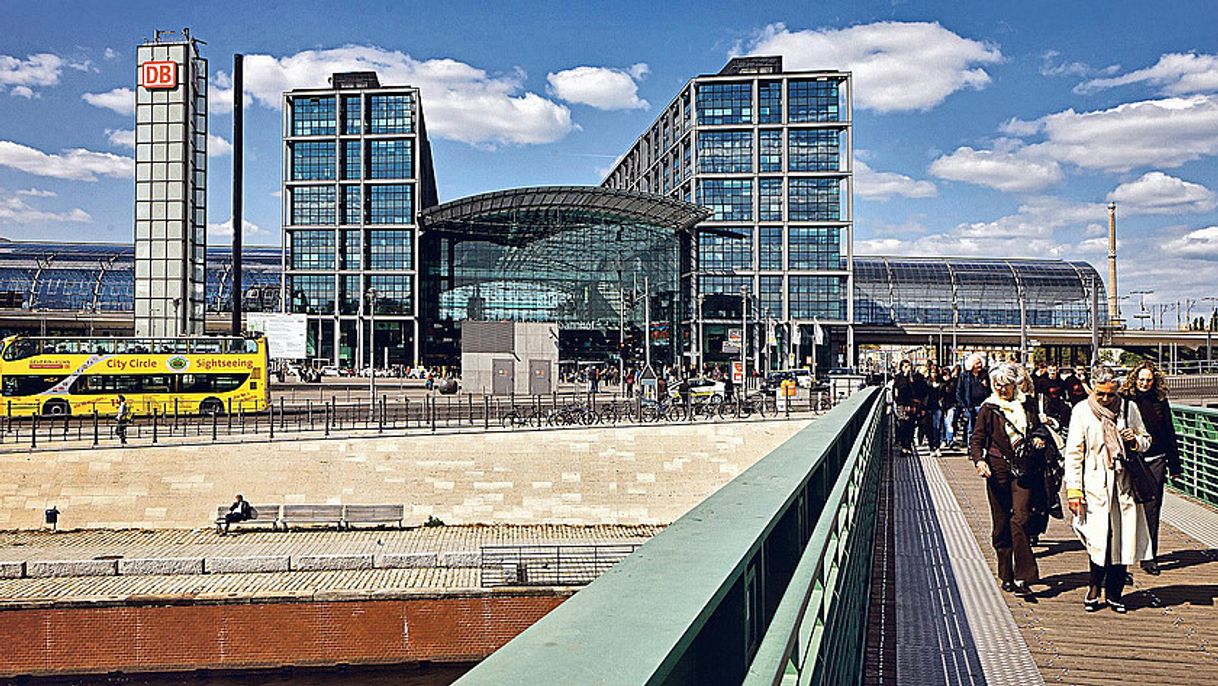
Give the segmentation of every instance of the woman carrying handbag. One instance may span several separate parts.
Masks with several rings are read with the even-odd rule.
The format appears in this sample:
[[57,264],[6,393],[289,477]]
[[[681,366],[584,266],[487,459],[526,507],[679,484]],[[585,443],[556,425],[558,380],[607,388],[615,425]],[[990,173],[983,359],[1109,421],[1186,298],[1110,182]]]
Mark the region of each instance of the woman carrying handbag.
[[1085,610],[1093,613],[1105,605],[1119,613],[1126,612],[1123,597],[1127,565],[1149,558],[1149,535],[1142,507],[1137,501],[1126,461],[1134,451],[1145,451],[1151,444],[1137,407],[1131,403],[1124,409],[1119,393],[1119,383],[1110,367],[1097,367],[1092,374],[1091,392],[1087,400],[1077,405],[1072,413],[1065,454],[1065,480],[1069,508],[1074,516],[1073,526],[1088,551],[1091,581],[1084,602]]

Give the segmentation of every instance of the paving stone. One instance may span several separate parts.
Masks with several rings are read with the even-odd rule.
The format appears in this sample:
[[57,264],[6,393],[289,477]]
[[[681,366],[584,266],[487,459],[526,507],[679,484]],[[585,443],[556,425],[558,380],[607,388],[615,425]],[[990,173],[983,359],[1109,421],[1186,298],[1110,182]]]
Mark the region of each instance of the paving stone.
[[481,559],[481,554],[477,551],[454,551],[442,553],[439,556],[438,566],[443,567],[476,567],[480,565]]
[[309,555],[295,556],[291,558],[291,570],[296,571],[350,570],[373,569],[373,554],[331,554],[329,555]]
[[77,560],[32,560],[26,562],[26,576],[31,578],[40,577],[113,576],[117,574],[117,560],[110,560],[75,559]]
[[16,561],[0,561],[0,578],[22,578],[25,574],[24,562]]
[[289,571],[289,555],[277,556],[222,557],[213,557],[205,559],[205,573],[211,574],[234,573],[267,572],[284,572]]
[[200,557],[175,557],[173,558],[142,558],[122,559],[118,561],[118,574],[126,576],[144,575],[204,574],[204,559]]
[[438,566],[438,555],[434,553],[388,553],[375,556],[375,567],[388,569],[399,568],[433,568]]

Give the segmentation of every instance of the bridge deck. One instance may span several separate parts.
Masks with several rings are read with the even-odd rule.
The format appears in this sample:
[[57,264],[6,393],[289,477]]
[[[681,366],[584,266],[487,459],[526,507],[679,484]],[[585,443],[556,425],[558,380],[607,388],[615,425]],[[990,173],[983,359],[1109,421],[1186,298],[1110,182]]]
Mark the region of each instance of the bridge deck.
[[1038,597],[1028,602],[998,590],[984,483],[961,452],[939,459],[923,457],[894,459],[886,487],[892,513],[888,534],[877,541],[876,569],[868,682],[882,684],[1099,684],[1210,683],[1218,679],[1218,512],[1169,493],[1160,540],[1162,575],[1156,578],[1133,568],[1134,584],[1125,595],[1130,611],[1125,617],[1107,610],[1088,615],[1081,607],[1087,581],[1085,553],[1066,522],[1054,519],[1036,552],[1044,585],[1036,586]]

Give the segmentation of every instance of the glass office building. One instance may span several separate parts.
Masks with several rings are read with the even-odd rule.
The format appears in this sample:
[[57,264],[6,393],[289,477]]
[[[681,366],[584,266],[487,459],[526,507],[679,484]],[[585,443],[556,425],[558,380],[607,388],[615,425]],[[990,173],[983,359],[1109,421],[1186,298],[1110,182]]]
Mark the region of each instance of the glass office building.
[[418,88],[381,86],[374,72],[334,73],[328,89],[299,89],[284,93],[283,124],[283,290],[288,311],[309,314],[308,350],[313,358],[345,366],[413,364],[420,360],[419,287],[419,212],[437,202],[433,164]]
[[462,320],[554,322],[562,361],[616,361],[621,340],[627,338],[640,347],[649,304],[653,363],[670,364],[680,355],[681,339],[673,327],[681,309],[679,278],[683,245],[688,245],[691,228],[709,216],[709,212],[692,204],[660,196],[592,187],[545,187],[516,189],[478,195],[439,205],[422,212],[423,314],[427,327],[424,362],[442,364],[460,357],[459,330]]
[[705,206],[714,214],[695,231],[680,278],[684,307],[679,317],[691,343],[683,353],[691,361],[722,361],[738,355],[726,341],[730,330],[740,331],[741,303],[747,299],[750,324],[749,349],[756,364],[762,359],[762,333],[775,332],[764,342],[775,346],[763,357],[777,366],[806,362],[817,322],[831,334],[817,358],[823,365],[846,360],[852,347],[852,139],[850,74],[836,71],[784,72],[781,57],[734,58],[720,73],[692,78],[602,182],[605,187],[660,194]]

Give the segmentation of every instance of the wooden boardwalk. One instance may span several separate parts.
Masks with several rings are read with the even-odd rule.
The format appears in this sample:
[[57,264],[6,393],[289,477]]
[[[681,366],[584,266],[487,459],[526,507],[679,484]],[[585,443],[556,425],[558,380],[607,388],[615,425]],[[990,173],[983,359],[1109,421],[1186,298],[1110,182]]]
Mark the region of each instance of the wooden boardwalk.
[[[1051,520],[1049,531],[1036,550],[1041,577],[1047,586],[1038,586],[1039,596],[1031,603],[1006,594],[1005,599],[1044,678],[1049,684],[1202,684],[1218,682],[1218,609],[1214,608],[1218,590],[1218,549],[1210,548],[1164,521],[1160,534],[1162,576],[1154,577],[1133,568],[1134,585],[1125,592],[1129,613],[1123,616],[1107,610],[1091,614],[1083,611],[1082,604],[1088,581],[1086,553],[1065,520]],[[938,461],[992,571],[995,563],[989,537],[990,522],[984,484],[963,454]]]
[[[895,534],[882,527],[877,541],[867,684],[945,683],[960,684],[1027,683],[1027,675],[1016,677],[1000,654],[996,658],[992,633],[1011,623],[1004,617],[997,623],[978,619],[978,608],[996,608],[1005,604],[1023,641],[1011,634],[1000,642],[1014,663],[1033,661],[1046,684],[1202,684],[1218,682],[1218,513],[1207,507],[1177,500],[1166,510],[1160,538],[1162,575],[1154,578],[1133,567],[1134,585],[1125,591],[1129,613],[1123,616],[1106,609],[1090,615],[1081,608],[1088,580],[1086,554],[1065,521],[1053,520],[1036,553],[1043,582],[1035,599],[1023,600],[993,589],[995,561],[990,541],[990,521],[984,485],[963,453],[953,453],[940,459],[894,458],[898,467],[887,472],[896,487],[887,489],[894,515],[888,520]],[[945,483],[951,494],[939,493],[930,516],[942,522],[939,528],[922,521],[918,532],[927,546],[945,549],[941,555],[923,554],[924,559],[950,557],[929,580],[945,588],[947,600],[925,610],[902,603],[902,594],[918,595],[909,565],[901,567],[903,527],[911,527],[901,509],[928,509],[911,498],[900,480],[912,474],[921,480],[923,471],[927,482]],[[966,525],[972,538],[965,555],[957,541],[949,555],[953,522]],[[926,625],[915,631],[900,624],[912,621]],[[921,641],[914,651],[908,646],[911,634]],[[988,580],[975,559],[978,552],[988,572]],[[1168,523],[1173,520],[1193,536]],[[918,669],[909,669],[913,655]]]

